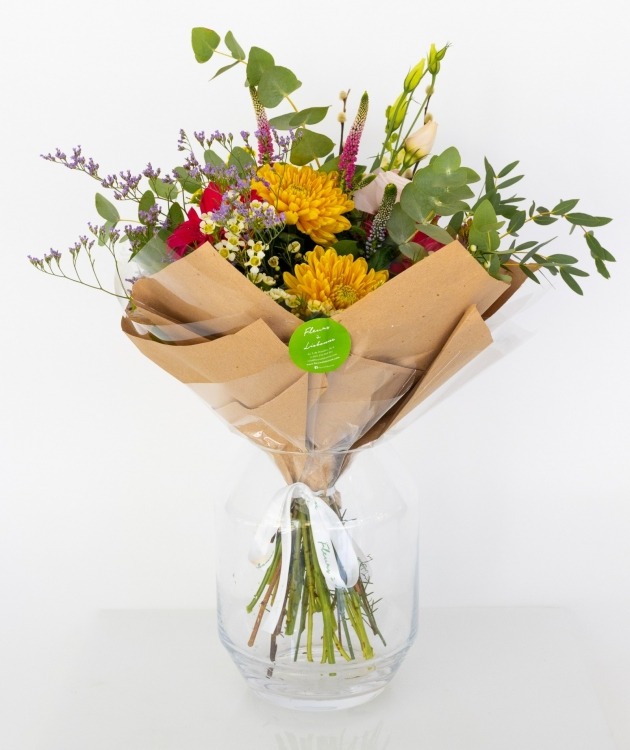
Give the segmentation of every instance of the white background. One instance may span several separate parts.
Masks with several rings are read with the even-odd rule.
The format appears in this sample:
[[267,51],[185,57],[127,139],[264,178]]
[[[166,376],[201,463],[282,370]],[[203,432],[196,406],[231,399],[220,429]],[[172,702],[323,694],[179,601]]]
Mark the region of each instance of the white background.
[[[97,184],[39,159],[38,154],[79,144],[102,165],[103,172],[177,164],[177,131],[255,129],[239,71],[208,83],[216,64],[197,65],[190,50],[189,30],[197,24],[234,32],[242,46],[262,45],[304,82],[294,98],[299,107],[331,104],[335,113],[340,88],[352,89],[351,109],[366,88],[372,104],[363,144],[380,143],[384,109],[398,95],[403,76],[432,43],[451,43],[431,108],[440,127],[436,149],[457,145],[467,165],[481,171],[484,154],[498,168],[518,157],[527,176],[520,193],[548,206],[561,198],[581,197],[584,211],[616,218],[597,234],[618,259],[609,282],[595,275],[585,281],[583,299],[563,287],[524,291],[527,301],[511,325],[521,344],[440,400],[394,442],[422,488],[421,599],[423,606],[561,606],[569,609],[580,629],[588,667],[619,748],[630,748],[630,532],[628,292],[628,81],[630,66],[620,0],[471,3],[457,0],[417,4],[391,0],[375,10],[332,1],[221,4],[148,2],[23,3],[2,12],[0,41],[2,79],[1,168],[3,351],[1,370],[0,591],[2,658],[9,667],[35,668],[36,644],[99,608],[208,608],[213,598],[212,501],[226,491],[234,474],[248,471],[248,450],[189,391],[139,355],[119,331],[120,307],[106,296],[36,273],[24,256],[68,247],[97,216],[92,205]],[[587,256],[580,238],[555,227],[535,229],[532,238],[560,234],[554,250]],[[333,113],[328,132],[337,137]]]

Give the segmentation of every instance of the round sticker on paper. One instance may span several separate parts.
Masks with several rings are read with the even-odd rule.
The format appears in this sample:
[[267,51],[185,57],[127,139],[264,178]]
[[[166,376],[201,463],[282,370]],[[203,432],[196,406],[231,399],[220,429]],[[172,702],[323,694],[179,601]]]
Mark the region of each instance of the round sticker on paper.
[[351,338],[349,333],[343,325],[329,318],[315,318],[300,325],[291,336],[289,343],[289,354],[294,363],[303,370],[316,373],[324,373],[332,371],[341,366],[348,358],[351,348]]

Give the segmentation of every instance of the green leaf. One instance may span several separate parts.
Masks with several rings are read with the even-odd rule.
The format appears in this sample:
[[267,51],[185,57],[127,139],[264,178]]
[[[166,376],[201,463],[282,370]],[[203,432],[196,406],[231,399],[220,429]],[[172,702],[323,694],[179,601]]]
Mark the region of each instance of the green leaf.
[[167,215],[171,229],[174,229],[184,222],[186,218],[183,210],[179,203],[173,203],[170,208]]
[[151,190],[146,190],[143,194],[139,203],[138,210],[138,215],[140,222],[144,224],[146,223],[141,217],[141,212],[147,212],[155,203],[155,196]]
[[231,53],[233,58],[238,61],[245,60],[246,56],[244,50],[240,46],[236,40],[232,32],[228,31],[225,37],[225,43],[227,47]]
[[211,59],[221,40],[219,35],[212,30],[202,27],[196,27],[192,29],[191,41],[196,60],[200,63],[204,63]]
[[588,232],[584,235],[588,246],[591,251],[591,255],[595,258],[598,258],[604,261],[611,262],[615,262],[615,257],[602,246],[593,234],[592,232]]
[[506,230],[508,234],[515,234],[522,228],[525,223],[526,219],[526,211],[520,210],[514,213],[511,218],[508,225],[507,230]]
[[495,174],[494,170],[486,157],[484,157],[485,179],[485,190],[486,194],[491,194],[496,191],[495,184]]
[[354,240],[340,240],[333,244],[333,247],[336,251],[338,255],[352,255],[356,257],[360,256],[359,244]]
[[596,268],[599,274],[606,278],[610,278],[610,274],[604,262],[600,258],[595,258],[595,262]]
[[453,239],[451,235],[443,228],[439,226],[431,224],[422,224],[416,226],[416,230],[421,232],[433,239],[444,244],[445,245],[451,243]]
[[[333,172],[338,170],[339,166],[339,156],[335,156],[331,153],[328,158],[326,158],[325,162],[321,165],[318,171],[324,173],[328,173]],[[376,175],[372,175],[372,179],[376,179]],[[373,180],[369,180],[367,184],[372,181]],[[356,178],[356,172],[355,175]]]
[[174,170],[183,189],[183,190],[189,193],[193,193],[202,188],[202,184],[198,181],[190,177],[190,176],[184,167],[178,166]]
[[239,61],[234,61],[236,62],[231,63],[220,68],[214,75],[210,80],[213,80],[225,72],[239,64]]
[[494,208],[489,200],[483,200],[475,209],[469,235],[469,243],[476,246],[480,249],[489,252],[496,252],[500,245],[498,230],[501,224],[497,221],[497,217]]
[[428,253],[421,246],[416,243],[412,242],[407,242],[400,245],[399,248],[400,252],[407,257],[411,258],[415,262],[422,259],[427,257]]
[[581,226],[594,227],[602,226],[609,223],[612,219],[605,217],[597,217],[582,213],[568,213],[563,217],[566,219],[572,224]]
[[567,272],[575,276],[585,277],[589,277],[589,273],[579,268],[572,266],[567,266],[563,269]]
[[572,274],[568,273],[566,269],[562,268],[560,270],[560,276],[571,289],[579,295],[583,295],[583,291],[577,282]]
[[214,167],[224,167],[225,163],[223,159],[219,156],[211,149],[207,149],[204,153],[204,159],[205,163]]
[[242,147],[236,146],[231,151],[227,164],[228,167],[235,166],[241,176],[245,176],[249,169],[256,166],[256,161],[252,155]]
[[512,185],[518,182],[523,179],[523,175],[519,175],[511,178],[500,183],[496,187],[497,190],[503,189]]
[[561,215],[569,212],[576,206],[580,199],[571,199],[569,200],[564,200],[559,202],[551,211],[552,214]]
[[450,216],[459,212],[471,210],[467,201],[474,196],[472,191],[467,185],[478,176],[473,171],[461,166],[460,156],[455,148],[450,148],[438,156],[433,157],[427,165],[416,172],[411,183],[405,186],[401,194],[400,202],[403,209],[411,218],[420,223],[429,223],[434,216]]
[[452,238],[456,237],[460,230],[462,226],[464,219],[464,212],[460,211],[453,215],[446,229],[446,230]]
[[257,86],[259,83],[264,71],[274,67],[274,58],[270,53],[258,47],[251,47],[246,69],[247,83],[250,86]]
[[288,130],[307,125],[317,124],[325,118],[330,107],[313,107],[297,112],[292,112],[269,119],[269,124],[274,128],[278,130]]
[[154,193],[160,198],[171,201],[177,197],[179,191],[176,185],[172,183],[167,183],[159,178],[151,177],[153,178],[149,178],[149,184]]
[[519,266],[520,270],[529,278],[538,284],[540,284],[540,281],[534,272],[524,264],[522,262]]
[[334,147],[334,143],[328,136],[311,131],[305,128],[300,128],[296,133],[297,139],[294,143],[291,149],[290,158],[291,163],[298,166],[303,166],[317,158],[322,158],[328,155]]
[[97,192],[95,198],[95,204],[98,214],[107,221],[112,223],[114,226],[120,220],[120,216],[116,207],[106,198]]
[[547,215],[533,217],[533,222],[538,225],[549,225],[555,223],[558,219],[558,217],[551,216]]
[[282,102],[284,98],[292,93],[301,86],[301,83],[296,77],[294,73],[287,68],[280,66],[274,66],[264,70],[261,76],[257,87],[257,91],[260,102],[264,107],[273,108],[277,106]]
[[578,259],[572,256],[567,255],[563,254],[551,254],[553,255],[547,256],[547,260],[556,264],[563,265],[568,265],[577,263]]
[[497,174],[497,178],[501,179],[511,172],[519,163],[519,161],[518,160],[509,164],[505,167]]
[[416,233],[416,223],[402,208],[400,203],[396,203],[393,209],[387,226],[388,234],[395,243],[399,245],[408,241]]

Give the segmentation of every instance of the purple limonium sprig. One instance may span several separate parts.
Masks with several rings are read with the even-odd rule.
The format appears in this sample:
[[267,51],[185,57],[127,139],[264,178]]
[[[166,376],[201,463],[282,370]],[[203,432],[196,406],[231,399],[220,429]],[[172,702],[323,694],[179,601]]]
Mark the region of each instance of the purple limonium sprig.
[[266,112],[259,98],[255,87],[250,87],[250,93],[257,121],[257,129],[255,133],[258,143],[258,156],[259,164],[262,165],[272,161],[274,152],[273,137],[271,129]]
[[343,174],[348,191],[352,188],[353,181],[360,142],[368,111],[369,101],[367,92],[365,92],[361,98],[357,114],[346,140],[341,154],[339,160],[339,171]]
[[382,200],[378,210],[372,222],[372,225],[366,242],[365,251],[365,257],[369,258],[382,246],[387,234],[387,225],[391,216],[396,201],[397,193],[397,188],[395,184],[390,183],[385,186]]

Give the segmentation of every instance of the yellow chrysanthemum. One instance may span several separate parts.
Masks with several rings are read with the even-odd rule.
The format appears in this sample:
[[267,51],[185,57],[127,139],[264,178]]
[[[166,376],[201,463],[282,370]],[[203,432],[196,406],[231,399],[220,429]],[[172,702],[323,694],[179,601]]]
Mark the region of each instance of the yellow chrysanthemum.
[[333,248],[325,249],[317,245],[314,250],[306,253],[305,257],[307,262],[294,267],[294,274],[284,272],[284,283],[288,292],[303,300],[307,309],[329,312],[346,308],[383,284],[388,279],[388,272],[368,270],[367,262],[362,258],[354,259],[352,255],[339,256]]
[[296,225],[298,230],[310,236],[315,243],[326,246],[335,242],[335,235],[350,228],[350,222],[342,215],[354,208],[353,201],[348,198],[339,186],[337,173],[320,173],[308,166],[298,167],[289,164],[276,163],[262,166],[258,171],[258,179],[251,184],[263,201],[268,201],[279,212],[284,212],[286,224]]

